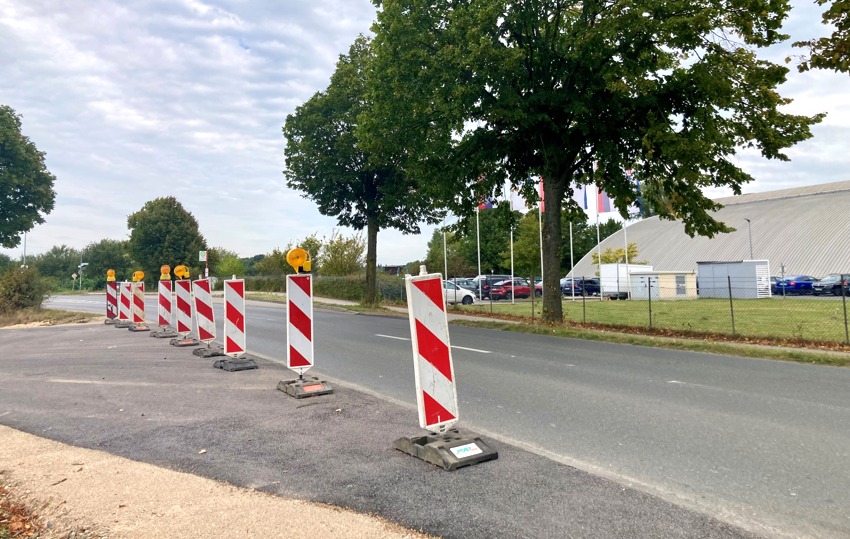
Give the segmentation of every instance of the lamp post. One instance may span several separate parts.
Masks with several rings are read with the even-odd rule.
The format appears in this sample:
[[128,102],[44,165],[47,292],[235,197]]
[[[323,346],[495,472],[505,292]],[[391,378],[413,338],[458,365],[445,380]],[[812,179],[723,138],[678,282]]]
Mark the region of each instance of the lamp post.
[[750,258],[752,261],[753,257],[752,235],[751,233],[751,221],[749,218],[745,218],[748,224],[748,232],[749,244]]

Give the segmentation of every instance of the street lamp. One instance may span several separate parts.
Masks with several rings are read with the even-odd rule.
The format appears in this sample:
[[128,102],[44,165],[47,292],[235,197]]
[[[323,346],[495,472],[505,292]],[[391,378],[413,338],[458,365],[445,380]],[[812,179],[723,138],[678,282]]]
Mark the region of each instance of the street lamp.
[[84,268],[90,263],[81,262],[79,266],[78,265],[79,273],[79,280],[80,278],[79,286],[79,290],[81,291],[83,275],[83,272]]
[[753,257],[752,235],[751,233],[751,221],[749,218],[745,218],[748,224],[749,249],[750,253],[750,258],[752,261]]

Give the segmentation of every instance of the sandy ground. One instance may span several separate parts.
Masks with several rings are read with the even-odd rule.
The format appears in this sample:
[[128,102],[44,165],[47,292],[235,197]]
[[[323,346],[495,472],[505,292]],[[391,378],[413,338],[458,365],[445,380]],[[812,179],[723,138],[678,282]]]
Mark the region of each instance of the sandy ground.
[[78,448],[27,434],[4,426],[0,426],[0,484],[8,486],[16,498],[35,511],[47,527],[39,538],[206,538],[223,537],[274,538],[395,538],[422,539],[428,537],[375,517],[337,508],[282,498],[183,473],[129,460],[98,451]]

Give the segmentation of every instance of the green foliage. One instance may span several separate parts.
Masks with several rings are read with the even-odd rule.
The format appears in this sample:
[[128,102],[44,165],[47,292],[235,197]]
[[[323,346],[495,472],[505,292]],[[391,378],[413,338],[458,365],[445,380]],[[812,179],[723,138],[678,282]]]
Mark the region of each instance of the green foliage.
[[813,68],[833,70],[839,72],[850,73],[850,0],[815,0],[818,5],[830,5],[822,15],[822,23],[835,29],[830,36],[793,43],[795,47],[809,48],[809,58],[804,60],[797,68],[802,72]]
[[45,155],[21,132],[21,117],[11,108],[5,105],[0,105],[0,247],[13,248],[19,245],[21,234],[32,229],[34,225],[45,222],[43,216],[51,212],[54,206],[55,194],[53,186],[55,178],[47,169],[44,160]]
[[[626,252],[624,247],[615,248],[607,247],[601,254],[602,264],[618,263],[641,264],[648,264],[648,261],[642,261],[637,259],[639,251],[637,245],[632,242],[628,242],[628,262],[626,259]],[[593,251],[592,258],[593,264],[599,264],[599,253]]]
[[8,256],[4,254],[0,253],[0,273],[4,272],[9,268],[17,265],[17,262],[12,259]]
[[419,273],[419,266],[424,263],[429,272],[444,272],[446,264],[448,268],[446,277],[469,277],[477,275],[477,261],[470,261],[460,252],[463,242],[455,232],[445,231],[446,246],[444,254],[444,232],[438,229],[433,232],[431,240],[427,243],[427,254],[424,262],[417,261],[409,264],[406,272],[415,275]]
[[114,269],[118,280],[130,280],[133,271],[129,255],[127,251],[127,241],[105,239],[100,241],[88,244],[83,251],[84,261],[89,264],[85,269],[85,277],[94,283],[93,288],[101,289],[105,287],[106,279],[106,272],[110,269]]
[[128,217],[128,227],[131,231],[127,247],[136,268],[145,271],[147,283],[151,284],[158,278],[160,265],[168,264],[174,267],[181,264],[188,266],[193,276],[201,274],[198,264],[198,252],[205,249],[205,241],[199,230],[197,220],[173,197],[163,197],[145,203],[142,209]]
[[[580,220],[573,221],[573,261],[577,263],[588,253],[592,251],[597,245],[597,229],[595,223],[583,218]],[[562,256],[561,268],[567,272],[571,271],[569,245],[569,221],[562,223],[562,237],[564,241]],[[599,242],[605,239],[622,228],[622,224],[613,219],[609,219],[599,225]]]
[[7,270],[0,278],[0,313],[6,314],[23,309],[40,308],[51,286],[41,277],[35,268],[12,268]]
[[[624,171],[630,169],[654,187],[661,204],[654,208],[662,219],[682,219],[687,233],[712,236],[729,228],[711,215],[719,206],[702,193],[705,186],[729,187],[736,195],[752,177],[734,163],[737,148],[757,148],[766,159],[788,160],[783,150],[811,136],[810,127],[823,117],[787,114],[782,109],[790,102],[778,93],[788,69],[757,58],[754,51],[787,38],[779,32],[789,8],[787,1],[751,0],[743,10],[739,0],[709,0],[698,5],[686,0],[612,2],[544,0],[534,2],[373,0],[381,8],[374,28],[373,95],[380,118],[394,126],[380,140],[429,191],[458,215],[471,215],[477,195],[501,190],[504,177],[528,196],[533,190],[532,174],[545,178],[546,213],[543,227],[545,291],[556,291],[561,255],[562,205],[576,206],[570,199],[573,182],[602,186],[623,215],[639,195]],[[557,293],[544,293],[544,318],[558,322],[563,316]]]
[[511,212],[508,204],[501,204],[496,208],[478,211],[478,223],[476,227],[476,217],[474,213],[461,219],[456,226],[459,239],[458,254],[474,268],[472,275],[478,275],[478,245],[480,240],[481,274],[495,273],[503,273],[509,270],[509,262],[506,266],[502,255],[509,246],[511,226],[515,226],[519,213]]
[[79,251],[63,244],[59,246],[54,246],[46,252],[38,255],[33,256],[28,259],[28,265],[37,269],[40,275],[46,277],[54,279],[60,283],[71,283],[71,278],[72,274],[77,273],[81,260]]
[[356,234],[347,238],[334,229],[330,238],[323,243],[321,258],[322,262],[319,274],[341,276],[355,274],[362,272],[364,265],[365,242],[362,236]]
[[270,253],[265,255],[263,259],[255,263],[254,267],[258,275],[263,277],[274,276],[283,276],[290,272],[290,267],[286,261],[286,253],[276,248]]
[[367,144],[368,139],[384,139],[379,123],[369,123],[369,117],[373,114],[371,96],[367,86],[367,74],[371,68],[372,51],[369,40],[361,35],[352,46],[348,55],[341,55],[326,91],[317,93],[287,118],[283,131],[286,138],[286,168],[284,172],[289,187],[303,192],[306,197],[315,202],[323,215],[335,216],[340,224],[359,230],[367,229],[367,296],[372,304],[376,298],[376,245],[378,230],[386,228],[394,228],[406,233],[418,233],[421,220],[434,222],[438,217],[430,201],[393,158],[380,150],[383,146]]
[[[541,276],[540,232],[538,211],[531,211],[522,216],[514,233],[513,265],[514,275],[533,276]],[[502,253],[505,266],[509,268],[511,261],[509,249]]]
[[294,269],[285,261],[285,256],[288,251],[296,247],[304,249],[310,256],[312,267],[312,273],[316,274],[320,272],[323,261],[322,254],[324,244],[324,240],[318,237],[316,232],[302,239],[288,243],[284,255],[284,264],[286,273],[294,273]]
[[234,255],[228,255],[219,261],[216,267],[216,275],[224,279],[228,279],[235,275],[238,279],[244,277],[245,273],[245,269],[243,264],[239,257]]

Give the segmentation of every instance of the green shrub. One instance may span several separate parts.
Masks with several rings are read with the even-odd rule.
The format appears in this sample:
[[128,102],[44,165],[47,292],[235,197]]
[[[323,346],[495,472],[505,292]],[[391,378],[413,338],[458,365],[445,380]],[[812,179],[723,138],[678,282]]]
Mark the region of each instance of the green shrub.
[[41,276],[35,268],[10,268],[0,278],[0,312],[8,313],[28,308],[40,308],[51,287],[50,283]]

